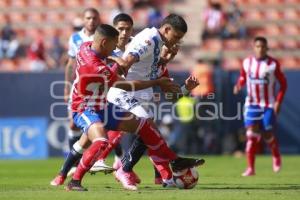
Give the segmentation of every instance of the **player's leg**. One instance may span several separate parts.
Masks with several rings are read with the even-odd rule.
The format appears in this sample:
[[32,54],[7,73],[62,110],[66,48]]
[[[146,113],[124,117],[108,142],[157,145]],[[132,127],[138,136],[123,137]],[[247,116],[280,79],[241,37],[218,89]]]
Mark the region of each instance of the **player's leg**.
[[244,121],[246,129],[246,137],[247,137],[245,153],[246,153],[247,161],[247,167],[245,171],[242,175],[243,176],[250,176],[255,175],[255,156],[257,148],[258,143],[261,136],[259,132],[259,123],[261,119],[260,114],[262,113],[261,112],[260,108],[254,106],[250,106],[245,109],[244,117]]
[[50,182],[50,185],[54,186],[58,186],[63,184],[69,172],[74,165],[79,162],[80,158],[81,159],[84,148],[87,148],[90,144],[90,143],[86,135],[83,134],[79,140],[73,145],[71,150],[67,156],[61,169],[59,174]]
[[84,113],[75,115],[74,118],[79,126],[83,129],[85,134],[87,134],[88,138],[92,143],[88,149],[84,152],[82,157],[73,176],[71,181],[67,184],[66,190],[85,191],[87,190],[81,186],[81,181],[86,172],[91,168],[96,161],[99,156],[107,147],[109,145],[108,140],[106,137],[106,133],[104,127],[102,123],[103,119],[99,115],[98,113],[93,113],[90,111],[85,111]]
[[281,157],[277,140],[274,134],[274,124],[276,120],[275,113],[274,115],[274,110],[270,108],[267,108],[264,113],[263,124],[263,130],[264,128],[263,137],[264,139],[268,145],[270,149],[272,154],[273,166],[273,171],[275,172],[279,172],[281,168]]
[[[107,132],[107,134],[109,141],[109,145],[105,151],[101,154],[95,163],[90,170],[90,172],[95,173],[100,171],[104,171],[105,174],[113,172],[116,168],[108,166],[105,164],[105,160],[111,151],[116,148],[119,144],[121,139],[121,132],[119,131],[113,131],[111,130]],[[119,155],[121,158],[122,154],[122,150],[120,146],[119,149]],[[115,162],[114,165],[116,165]]]
[[[156,168],[159,170],[166,170],[167,166],[161,164],[163,163],[171,163],[173,171],[177,171],[182,170],[186,168],[202,165],[205,161],[203,159],[199,159],[180,158],[172,151],[168,147],[156,128],[150,123],[144,119],[136,119],[132,114],[128,114],[131,118],[125,121],[122,121],[119,125],[119,129],[131,133],[136,132],[142,140],[147,147],[150,153],[151,159],[156,164],[160,164],[161,168]],[[172,177],[172,171],[170,174],[166,174],[169,176],[168,178]],[[121,171],[118,170],[117,173]]]

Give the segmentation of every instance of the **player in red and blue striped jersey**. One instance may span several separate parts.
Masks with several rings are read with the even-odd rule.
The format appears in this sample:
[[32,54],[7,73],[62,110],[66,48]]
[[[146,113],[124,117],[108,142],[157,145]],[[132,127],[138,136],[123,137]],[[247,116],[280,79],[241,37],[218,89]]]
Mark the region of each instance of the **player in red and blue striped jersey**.
[[[279,172],[281,168],[281,155],[280,155],[278,143],[274,135],[274,127],[276,119],[276,115],[278,115],[280,108],[287,86],[286,78],[281,70],[279,62],[267,54],[268,48],[267,39],[263,37],[256,37],[254,40],[254,55],[244,59],[239,78],[237,83],[234,87],[234,94],[237,94],[246,84],[247,91],[247,95],[245,103],[244,123],[247,130],[246,133],[247,137],[246,152],[248,163],[247,169],[241,176],[250,176],[255,175],[255,154],[259,140],[262,136],[269,146],[271,150],[273,159],[273,172]],[[276,82],[280,83],[280,89],[276,95],[275,86]]]

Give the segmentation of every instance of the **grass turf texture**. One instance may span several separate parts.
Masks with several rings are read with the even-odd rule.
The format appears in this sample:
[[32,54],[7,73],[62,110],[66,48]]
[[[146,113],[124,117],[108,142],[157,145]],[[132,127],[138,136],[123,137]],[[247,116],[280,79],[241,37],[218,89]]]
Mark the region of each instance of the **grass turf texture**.
[[[191,190],[167,189],[153,184],[153,170],[148,159],[145,156],[136,167],[136,171],[142,179],[142,183],[139,187],[139,191],[134,192],[123,190],[120,183],[117,183],[112,175],[104,175],[99,173],[94,176],[87,174],[82,184],[90,190],[87,192],[66,192],[63,187],[53,187],[48,184],[56,174],[63,160],[61,159],[53,159],[37,161],[14,161],[0,160],[0,200],[6,200],[28,199],[33,200],[53,200],[68,199],[72,200],[83,199],[114,199],[123,200],[162,199],[183,200],[196,199],[211,200],[215,199],[230,200],[238,199],[245,200],[249,199],[254,200],[273,200],[282,199],[293,200],[300,199],[300,156],[283,156],[283,170],[278,174],[273,174],[271,166],[271,156],[259,156],[257,159],[257,175],[253,177],[241,177],[240,175],[244,169],[245,165],[245,159],[226,156],[205,156],[206,164],[198,169],[200,175],[200,179],[197,186]],[[109,158],[108,163],[112,164],[112,158]]]

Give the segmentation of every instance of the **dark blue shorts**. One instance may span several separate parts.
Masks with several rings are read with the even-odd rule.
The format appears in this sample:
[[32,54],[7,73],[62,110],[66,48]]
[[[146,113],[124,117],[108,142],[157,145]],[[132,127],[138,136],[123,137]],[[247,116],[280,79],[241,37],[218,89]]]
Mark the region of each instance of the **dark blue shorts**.
[[93,123],[100,122],[103,124],[105,129],[110,130],[117,130],[119,124],[122,120],[122,118],[129,112],[111,103],[108,103],[107,107],[105,109],[98,111],[89,110],[89,109],[81,113],[74,112],[73,115],[73,120],[76,126],[80,128],[84,133],[87,133],[88,129]]

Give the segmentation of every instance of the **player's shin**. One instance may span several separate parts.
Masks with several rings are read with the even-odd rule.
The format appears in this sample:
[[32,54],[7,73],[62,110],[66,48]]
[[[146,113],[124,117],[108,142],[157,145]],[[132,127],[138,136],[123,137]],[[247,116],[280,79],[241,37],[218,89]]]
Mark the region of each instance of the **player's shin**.
[[164,180],[168,180],[172,178],[172,171],[169,165],[169,161],[168,159],[164,159],[159,157],[155,155],[156,153],[149,149],[148,150],[148,154],[150,158],[150,159],[157,170],[161,176],[162,179]]
[[79,164],[73,176],[73,180],[81,180],[86,172],[91,168],[96,161],[97,159],[103,152],[107,147],[108,146],[108,142],[106,138],[96,138],[88,149],[84,152]]
[[254,173],[255,169],[255,156],[257,147],[260,137],[260,135],[256,133],[255,133],[251,130],[247,130],[247,138],[246,149],[246,153],[247,159],[248,169],[251,169]]
[[62,167],[60,174],[65,177],[67,176],[67,174],[74,165],[74,164],[78,162],[82,156],[83,150],[83,149],[80,145],[78,141],[73,145],[73,146],[69,153],[70,154],[68,154],[63,166]]
[[177,156],[167,145],[157,130],[146,120],[141,120],[140,124],[137,130],[140,137],[143,141],[146,146],[153,151],[153,155],[154,154],[161,158],[168,159],[170,160],[168,161],[174,160],[178,157]]
[[97,160],[105,160],[109,154],[119,143],[121,139],[121,132],[119,131],[108,131],[107,133],[109,140],[109,144],[105,150],[104,150],[102,154],[100,154]]

